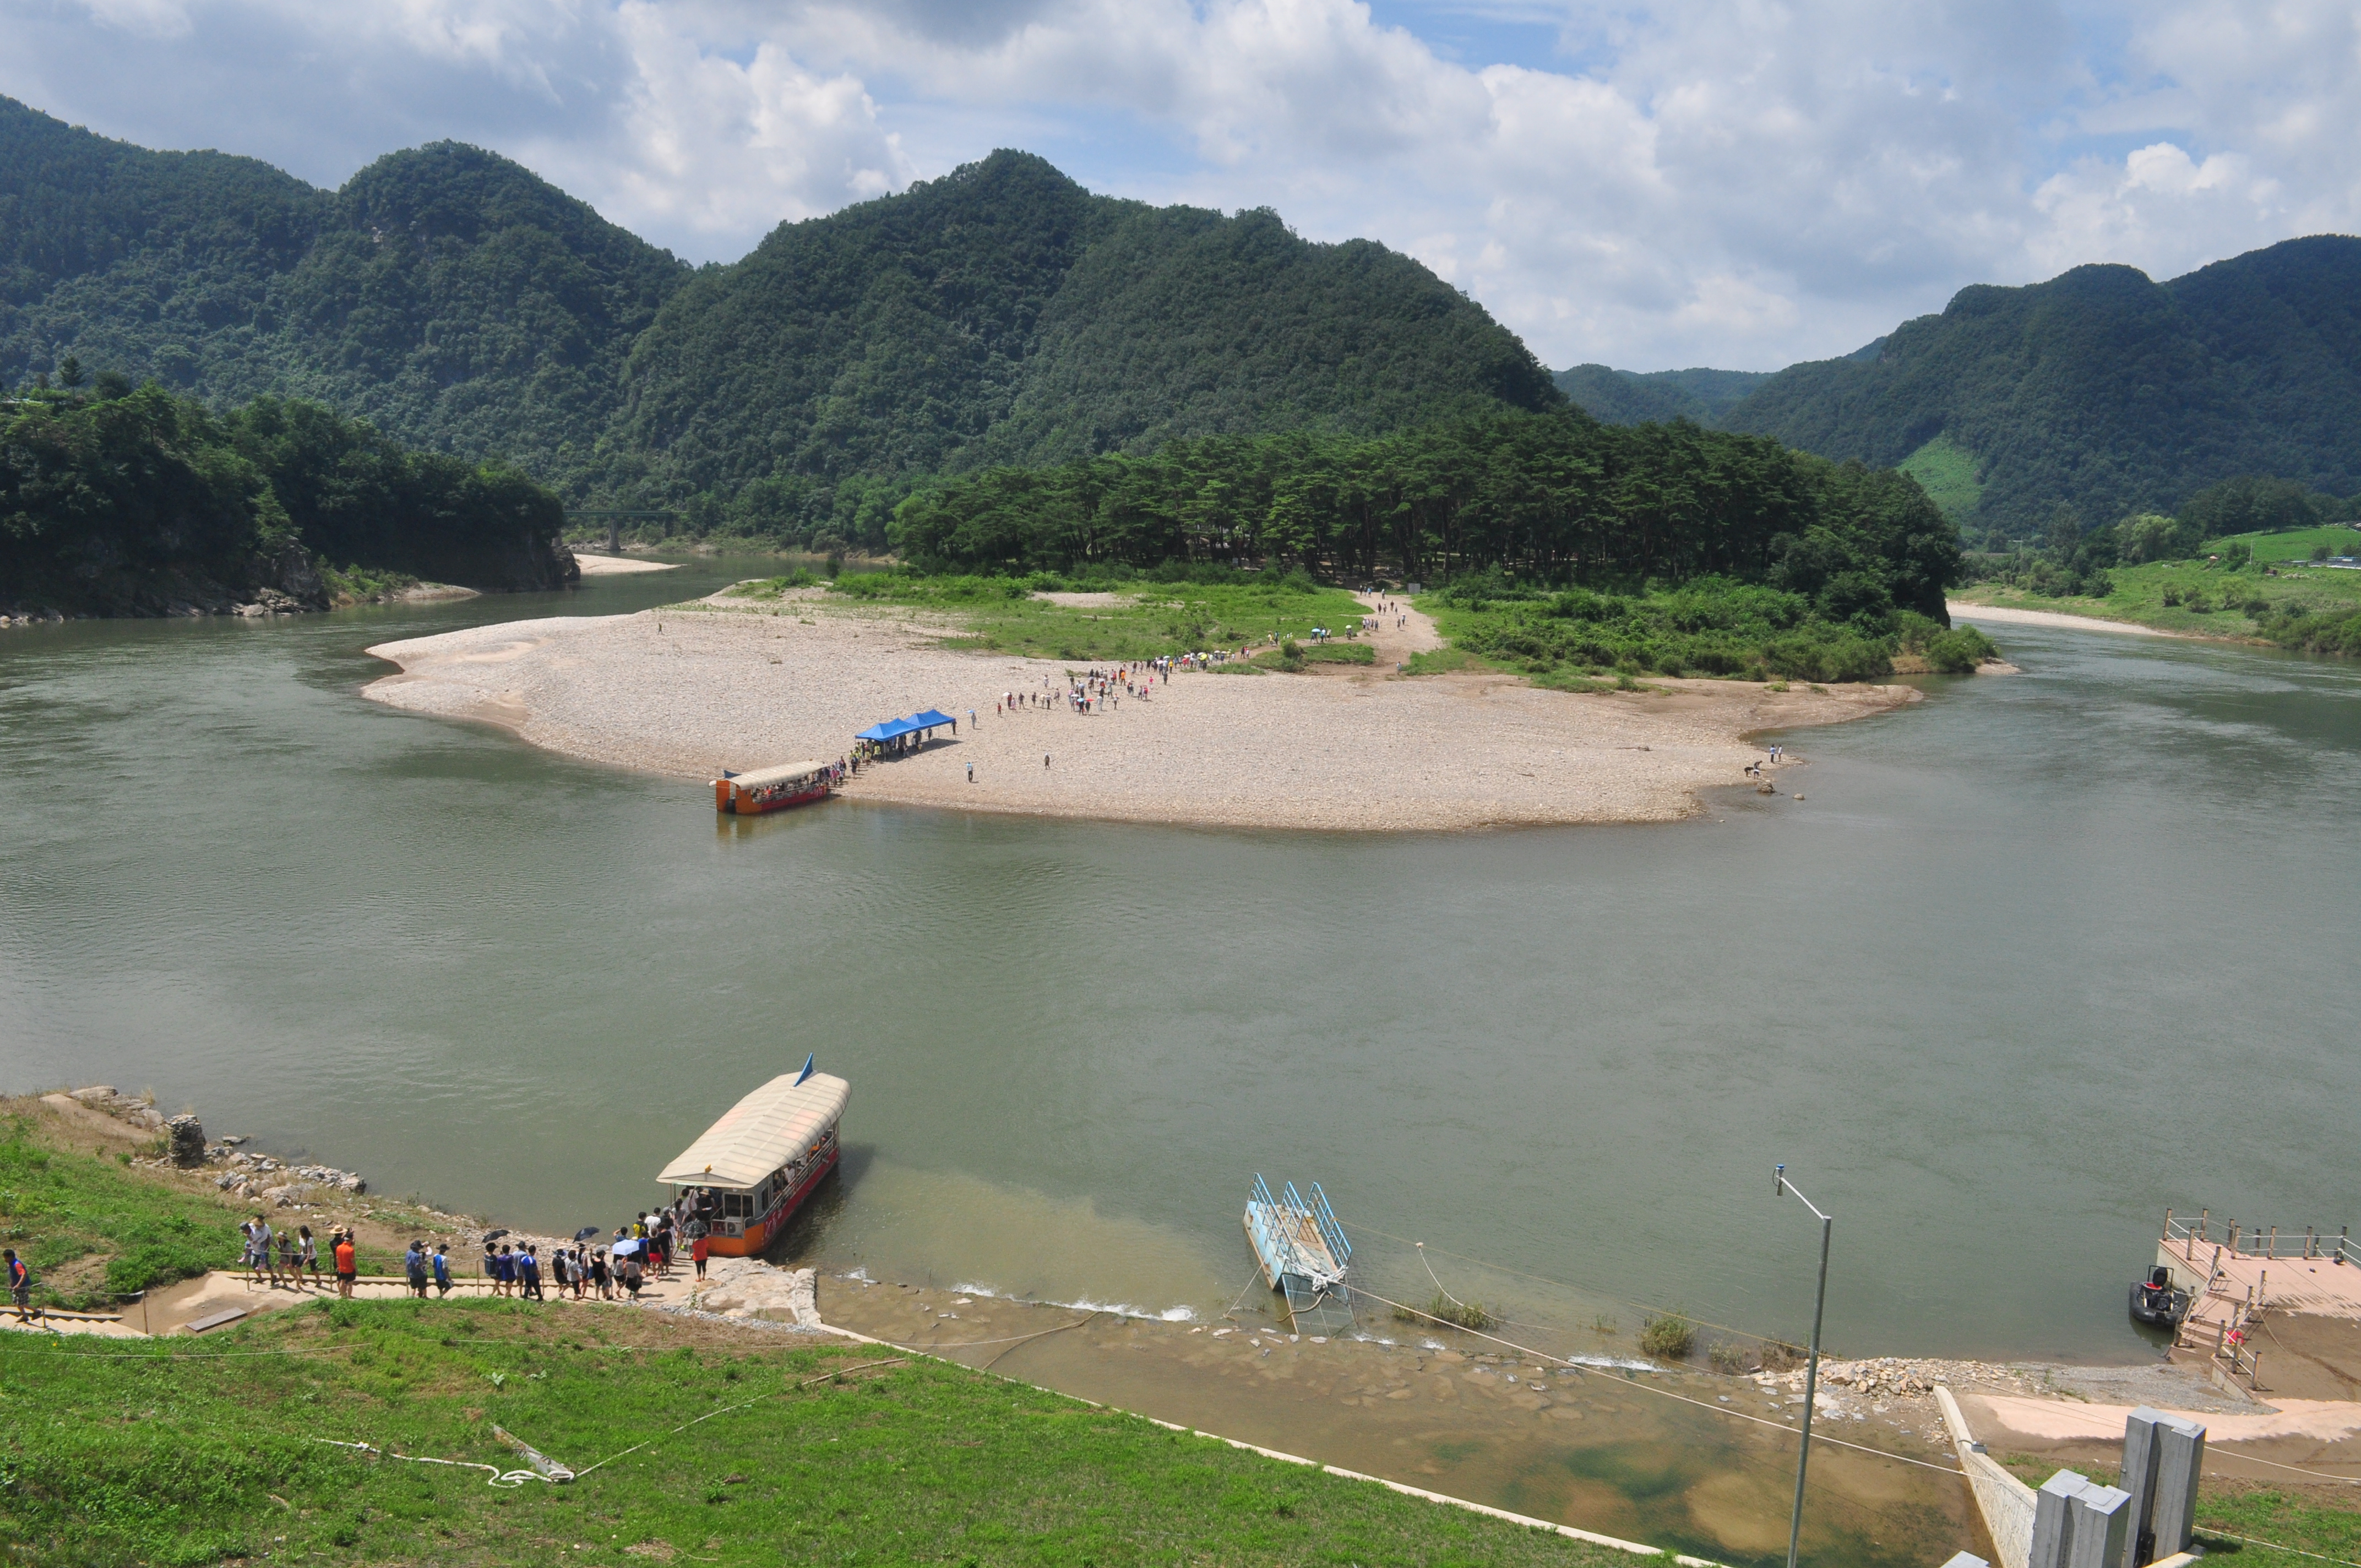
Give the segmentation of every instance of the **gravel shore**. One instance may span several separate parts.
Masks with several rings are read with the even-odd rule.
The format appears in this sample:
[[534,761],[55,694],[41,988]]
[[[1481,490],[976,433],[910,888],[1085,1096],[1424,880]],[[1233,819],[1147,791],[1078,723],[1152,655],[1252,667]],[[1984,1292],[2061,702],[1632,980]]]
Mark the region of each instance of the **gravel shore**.
[[[1181,674],[1106,710],[1078,716],[1054,698],[1071,665],[947,648],[956,630],[896,610],[857,614],[793,594],[760,607],[721,598],[627,616],[522,620],[370,648],[402,670],[365,687],[365,696],[408,711],[500,723],[533,743],[569,756],[699,780],[794,760],[841,758],[858,729],[932,706],[959,718],[959,734],[914,756],[865,767],[844,792],[855,799],[961,809],[1210,826],[1389,831],[1674,819],[1695,812],[1700,788],[1739,784],[1762,751],[1741,739],[1752,731],[1848,720],[1917,700],[1905,686],[1846,686],[1773,693],[1755,684],[1649,679],[1642,692],[1569,696],[1489,673],[1399,677],[1382,642],[1377,669],[1331,666],[1303,674]],[[994,713],[1006,692],[1051,696],[1054,706]]]

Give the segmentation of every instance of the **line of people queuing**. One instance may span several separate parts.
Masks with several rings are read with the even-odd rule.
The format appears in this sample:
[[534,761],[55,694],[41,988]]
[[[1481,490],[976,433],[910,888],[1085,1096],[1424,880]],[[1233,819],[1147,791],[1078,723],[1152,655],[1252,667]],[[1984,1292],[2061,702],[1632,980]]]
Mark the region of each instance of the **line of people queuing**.
[[[301,1224],[291,1231],[283,1227],[274,1232],[264,1214],[258,1212],[238,1227],[244,1243],[241,1266],[249,1271],[253,1284],[296,1289],[325,1288],[318,1242],[308,1224]],[[329,1258],[335,1268],[336,1294],[350,1299],[357,1274],[357,1247],[354,1233],[344,1226],[332,1229],[327,1236]]]

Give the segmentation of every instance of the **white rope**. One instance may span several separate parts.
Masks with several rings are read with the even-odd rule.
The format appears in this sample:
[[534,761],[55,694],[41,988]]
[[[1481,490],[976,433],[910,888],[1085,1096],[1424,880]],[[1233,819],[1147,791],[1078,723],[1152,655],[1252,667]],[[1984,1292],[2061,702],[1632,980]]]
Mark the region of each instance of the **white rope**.
[[529,1469],[506,1471],[496,1465],[476,1462],[456,1461],[433,1457],[405,1455],[362,1442],[311,1437],[312,1442],[355,1450],[382,1457],[412,1463],[479,1469],[488,1472],[487,1485],[495,1487],[520,1488],[528,1481],[546,1481],[551,1479]]

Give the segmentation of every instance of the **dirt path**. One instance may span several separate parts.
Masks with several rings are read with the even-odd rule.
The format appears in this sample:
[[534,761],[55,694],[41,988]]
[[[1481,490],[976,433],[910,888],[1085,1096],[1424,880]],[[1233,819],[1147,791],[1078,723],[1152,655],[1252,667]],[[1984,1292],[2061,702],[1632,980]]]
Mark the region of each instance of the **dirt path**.
[[1370,613],[1378,618],[1378,629],[1369,640],[1375,647],[1378,669],[1389,672],[1415,654],[1438,650],[1444,644],[1431,618],[1410,608],[1407,602],[1379,595],[1359,596]]

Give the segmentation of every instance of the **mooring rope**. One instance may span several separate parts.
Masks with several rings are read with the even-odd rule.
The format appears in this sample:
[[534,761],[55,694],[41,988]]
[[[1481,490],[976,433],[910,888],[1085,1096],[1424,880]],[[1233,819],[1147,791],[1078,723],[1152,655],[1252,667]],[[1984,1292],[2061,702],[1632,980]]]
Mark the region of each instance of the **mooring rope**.
[[548,1481],[552,1478],[529,1469],[508,1471],[489,1464],[403,1454],[363,1442],[313,1437],[306,1441],[355,1450],[381,1457],[412,1463],[478,1469],[488,1472],[487,1485],[495,1487],[520,1488],[528,1481]]

